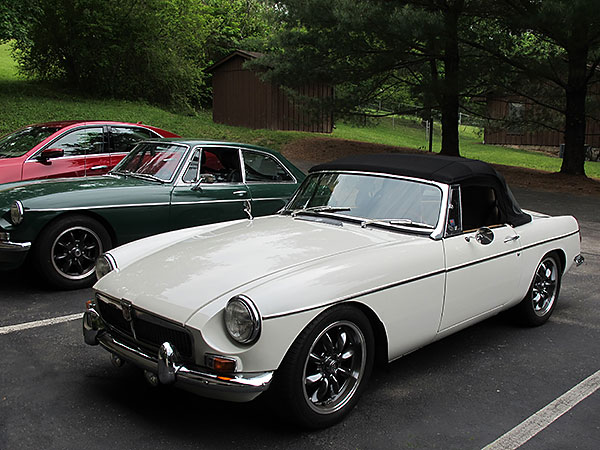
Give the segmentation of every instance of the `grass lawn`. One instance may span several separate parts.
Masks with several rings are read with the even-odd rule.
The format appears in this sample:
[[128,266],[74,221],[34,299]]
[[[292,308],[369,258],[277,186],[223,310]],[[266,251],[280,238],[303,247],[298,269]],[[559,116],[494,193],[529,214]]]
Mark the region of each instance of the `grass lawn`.
[[[277,149],[294,140],[315,135],[308,133],[258,130],[214,124],[209,111],[198,112],[193,115],[168,111],[144,102],[89,98],[73,94],[65,89],[60,89],[24,79],[19,76],[15,63],[11,57],[8,43],[0,46],[0,135],[31,123],[67,119],[95,119],[134,122],[141,121],[189,137],[246,142]],[[338,122],[331,137],[398,146],[426,149],[425,131],[417,121],[405,118],[387,118],[379,121],[376,126],[358,127]],[[483,145],[477,129],[461,126],[461,154],[466,157],[479,159],[491,163],[525,167],[554,172],[560,169],[561,160],[540,153],[495,146]],[[586,162],[586,172],[589,177],[600,178],[600,162]],[[441,131],[438,123],[434,130],[434,150],[439,151]]]

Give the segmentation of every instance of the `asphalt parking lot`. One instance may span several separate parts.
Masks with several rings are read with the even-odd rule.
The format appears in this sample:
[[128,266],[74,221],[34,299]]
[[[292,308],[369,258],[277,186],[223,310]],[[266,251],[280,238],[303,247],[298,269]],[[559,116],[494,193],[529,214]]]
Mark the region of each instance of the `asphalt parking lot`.
[[[299,431],[280,421],[267,401],[233,404],[203,399],[173,388],[152,388],[144,380],[140,372],[128,365],[120,369],[111,366],[107,352],[83,344],[80,320],[69,320],[73,314],[81,313],[92,291],[51,292],[38,285],[34,275],[23,271],[0,274],[0,353],[3,359],[0,374],[0,449],[143,448],[281,448],[292,449],[367,448],[482,449],[525,422],[533,436],[521,449],[600,449],[600,389],[565,408],[564,414],[540,427],[541,420],[525,421],[569,391],[600,372],[600,202],[598,198],[515,190],[515,194],[523,207],[553,214],[573,214],[578,218],[583,234],[582,250],[587,262],[564,276],[560,300],[548,324],[532,329],[518,327],[505,313],[424,348],[374,372],[368,388],[357,408],[339,425],[317,432]],[[20,330],[16,325],[64,316],[65,321]],[[490,448],[509,448],[506,439]]]

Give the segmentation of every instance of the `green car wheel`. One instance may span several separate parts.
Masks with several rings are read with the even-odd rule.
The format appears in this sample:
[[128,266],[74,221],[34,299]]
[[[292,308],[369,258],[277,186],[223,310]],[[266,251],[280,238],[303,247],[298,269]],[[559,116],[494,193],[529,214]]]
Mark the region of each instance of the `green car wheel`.
[[95,261],[105,251],[112,247],[111,238],[104,226],[94,219],[84,215],[70,215],[62,217],[48,225],[41,233],[35,244],[35,261],[42,276],[51,284],[58,288],[65,289],[77,289],[91,286],[95,281]]

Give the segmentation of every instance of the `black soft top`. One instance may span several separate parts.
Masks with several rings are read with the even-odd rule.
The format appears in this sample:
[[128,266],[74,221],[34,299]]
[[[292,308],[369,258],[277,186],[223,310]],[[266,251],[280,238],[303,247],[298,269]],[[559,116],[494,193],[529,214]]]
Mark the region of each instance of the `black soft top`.
[[369,155],[352,155],[330,162],[311,167],[310,172],[327,171],[355,171],[397,175],[424,179],[452,185],[470,186],[479,185],[494,188],[497,194],[498,207],[508,223],[514,226],[522,225],[531,221],[531,217],[522,211],[509,189],[503,176],[496,171],[491,165],[481,161],[458,157],[443,156],[435,154],[373,154]]

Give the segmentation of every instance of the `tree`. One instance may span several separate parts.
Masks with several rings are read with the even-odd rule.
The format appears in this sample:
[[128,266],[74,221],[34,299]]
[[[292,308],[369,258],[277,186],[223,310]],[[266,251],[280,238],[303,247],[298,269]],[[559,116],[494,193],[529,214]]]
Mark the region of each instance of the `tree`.
[[4,42],[12,39],[23,38],[26,34],[28,20],[31,16],[34,5],[31,0],[22,0],[18,1],[10,0],[0,0],[0,42]]
[[269,26],[265,14],[267,6],[260,0],[28,0],[37,5],[25,34],[16,38],[17,57],[23,72],[32,77],[63,82],[71,88],[96,95],[147,100],[151,102],[192,107],[209,103],[210,91],[204,71],[213,61],[252,37],[264,36]]
[[[464,58],[466,50],[475,51],[462,45],[459,36],[473,22],[475,11],[480,10],[481,0],[411,0],[403,1],[381,0],[288,0],[278,3],[283,27],[271,40],[272,53],[257,63],[267,67],[266,78],[293,89],[310,81],[326,82],[336,86],[336,100],[332,107],[341,115],[364,113],[366,107],[375,100],[383,98],[400,98],[408,89],[421,104],[421,110],[439,108],[442,118],[442,154],[459,155],[458,121],[460,104],[464,97],[473,94],[470,86],[479,84],[474,81],[480,72],[472,64],[480,64],[476,58]],[[416,112],[417,108],[405,109],[396,104],[391,113]]]
[[[504,67],[510,66],[510,70],[527,83],[521,83],[510,87],[505,83],[500,86],[507,91],[512,91],[547,109],[561,113],[564,118],[565,149],[561,172],[576,175],[585,175],[584,163],[585,159],[586,103],[590,88],[599,81],[598,68],[600,61],[600,11],[596,0],[502,0],[495,5],[498,9],[490,8],[496,34],[482,34],[480,28],[476,30],[482,39],[472,39],[470,43],[494,56]],[[553,86],[555,92],[562,92],[562,96],[548,93]]]

